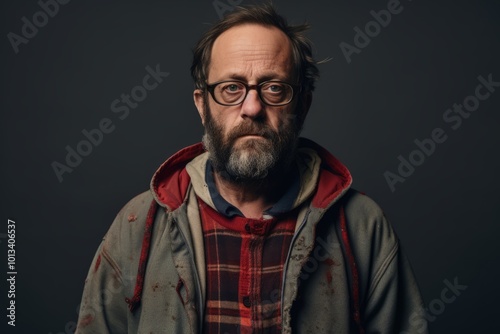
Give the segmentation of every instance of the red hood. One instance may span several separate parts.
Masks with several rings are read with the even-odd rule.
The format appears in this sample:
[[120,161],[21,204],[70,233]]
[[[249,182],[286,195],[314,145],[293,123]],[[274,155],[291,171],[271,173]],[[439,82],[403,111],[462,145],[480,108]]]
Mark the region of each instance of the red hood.
[[[158,203],[162,206],[166,207],[170,210],[175,210],[184,202],[190,182],[190,178],[185,167],[192,160],[199,155],[205,152],[202,143],[198,143],[187,147],[177,152],[162,164],[155,173],[151,182],[151,188]],[[334,200],[349,188],[352,182],[352,178],[347,168],[337,159],[324,148],[309,139],[301,138],[298,146],[313,149],[320,157],[322,162],[318,182],[317,188],[312,201],[313,206],[319,208],[326,208]]]
[[205,152],[202,143],[197,143],[180,150],[164,162],[155,173],[151,181],[151,189],[155,198],[161,206],[165,206],[172,211],[179,207],[184,201],[188,187],[189,189],[190,178],[185,168],[188,163],[197,156]]
[[352,177],[348,169],[334,156],[324,148],[311,140],[302,137],[299,146],[313,149],[321,158],[321,165],[317,188],[312,201],[312,206],[318,208],[326,208],[338,197],[347,191],[352,183]]

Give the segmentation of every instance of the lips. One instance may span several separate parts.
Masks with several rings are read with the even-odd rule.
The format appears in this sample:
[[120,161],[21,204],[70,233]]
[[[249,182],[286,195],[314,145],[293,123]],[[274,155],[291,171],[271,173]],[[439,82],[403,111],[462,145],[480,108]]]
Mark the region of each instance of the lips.
[[234,128],[228,138],[229,141],[233,141],[245,137],[249,137],[253,136],[268,139],[268,140],[272,138],[274,134],[272,130],[264,125],[261,125],[245,123],[235,128]]
[[244,135],[240,135],[240,137],[252,136],[263,137],[265,136],[261,134],[242,134]]
[[268,138],[269,137],[269,133],[267,133],[271,130],[267,129],[261,129],[261,130],[245,132],[242,131],[242,133],[238,133],[238,136],[242,137],[245,136],[256,136]]

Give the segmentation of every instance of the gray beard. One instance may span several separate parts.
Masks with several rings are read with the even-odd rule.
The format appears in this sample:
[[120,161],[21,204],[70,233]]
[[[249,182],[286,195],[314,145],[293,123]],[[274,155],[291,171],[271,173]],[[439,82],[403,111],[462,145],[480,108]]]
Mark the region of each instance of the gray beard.
[[205,147],[209,152],[211,161],[216,171],[222,172],[234,181],[253,180],[261,180],[266,178],[271,170],[276,166],[278,160],[277,153],[269,142],[264,144],[260,141],[254,140],[248,142],[236,149],[231,150],[228,157],[221,157],[216,147],[212,138],[209,134],[205,133],[202,140]]
[[[209,157],[214,168],[222,177],[232,182],[239,183],[262,181],[278,173],[284,175],[288,170],[295,156],[301,125],[297,125],[294,119],[288,121],[276,132],[260,120],[251,120],[231,130],[227,138],[222,138],[224,131],[213,119],[209,108],[206,103],[205,133],[202,139],[205,148],[209,153]],[[261,136],[265,139],[257,139],[247,140],[235,149],[234,142],[244,134],[256,134]]]

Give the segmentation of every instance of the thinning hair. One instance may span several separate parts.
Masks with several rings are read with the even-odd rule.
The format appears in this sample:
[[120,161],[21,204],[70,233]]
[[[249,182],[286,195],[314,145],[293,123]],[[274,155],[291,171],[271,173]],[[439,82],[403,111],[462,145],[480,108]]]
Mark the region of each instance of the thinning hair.
[[319,72],[312,54],[312,48],[310,40],[303,33],[310,28],[307,23],[299,25],[288,25],[286,19],[278,14],[275,9],[271,4],[264,4],[262,5],[254,5],[246,7],[238,7],[209,29],[201,38],[196,45],[193,51],[193,59],[191,69],[191,74],[195,84],[195,88],[204,90],[207,84],[208,74],[211,58],[211,53],[214,42],[222,33],[235,26],[246,24],[256,24],[267,26],[275,27],[284,32],[291,42],[292,55],[295,74],[303,92],[309,92],[314,90],[315,86],[315,82],[319,76]]

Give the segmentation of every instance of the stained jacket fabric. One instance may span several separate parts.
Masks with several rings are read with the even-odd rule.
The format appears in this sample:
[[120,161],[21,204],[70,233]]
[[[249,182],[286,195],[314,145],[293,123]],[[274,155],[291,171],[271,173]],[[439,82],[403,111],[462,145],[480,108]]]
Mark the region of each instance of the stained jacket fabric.
[[[292,209],[298,207],[300,211],[286,263],[281,296],[270,291],[270,300],[282,302],[282,333],[427,333],[427,325],[422,315],[422,300],[410,266],[402,251],[397,237],[382,211],[370,198],[350,188],[352,181],[349,171],[334,156],[312,141],[301,138],[299,152],[296,162],[300,173],[301,187]],[[200,143],[183,149],[168,159],[157,171],[153,177],[150,191],[140,194],[122,208],[103,239],[92,262],[85,284],[76,333],[202,333],[204,315],[205,271],[203,239],[197,201],[197,197],[215,209],[205,179],[205,169],[208,156]]]

